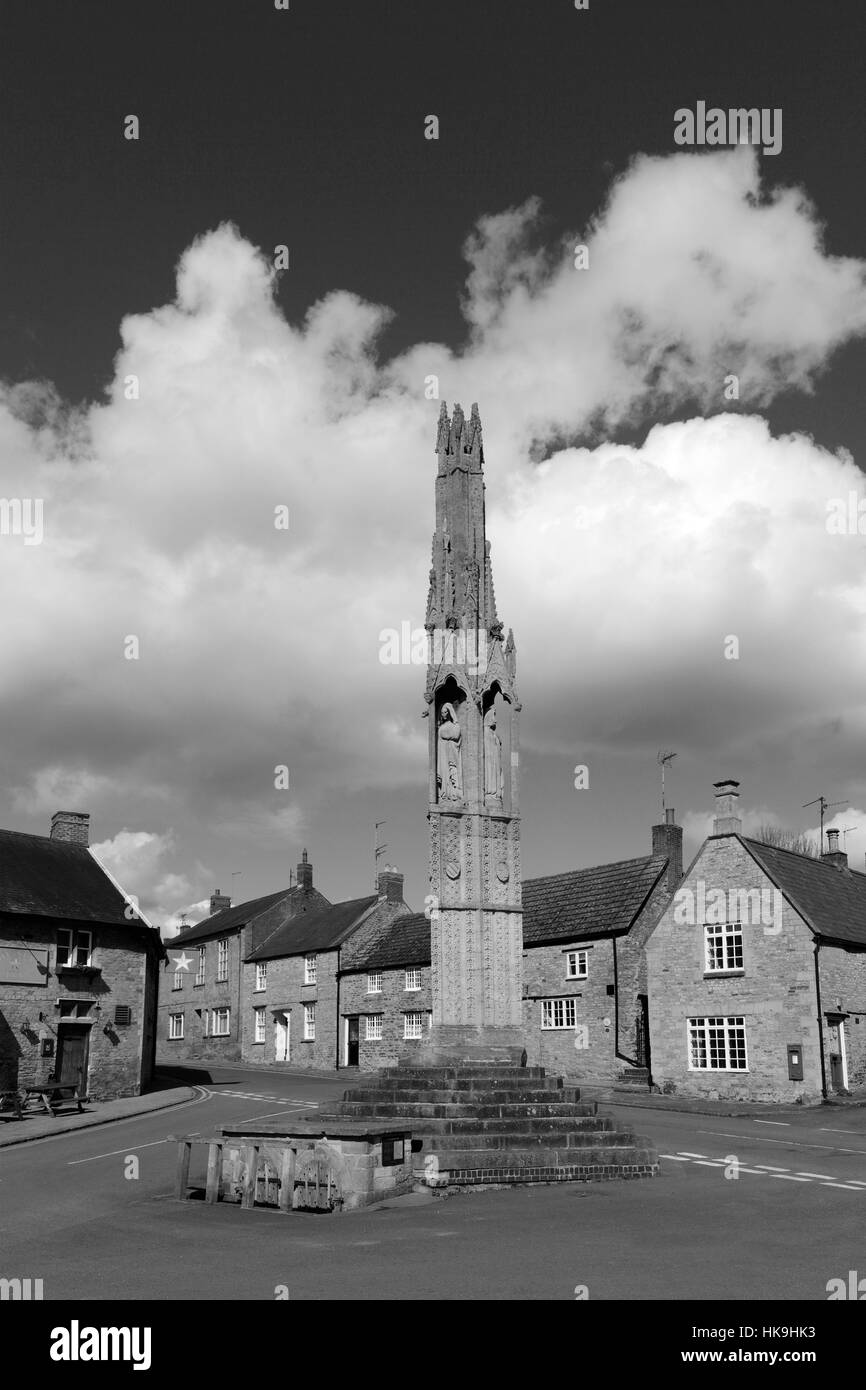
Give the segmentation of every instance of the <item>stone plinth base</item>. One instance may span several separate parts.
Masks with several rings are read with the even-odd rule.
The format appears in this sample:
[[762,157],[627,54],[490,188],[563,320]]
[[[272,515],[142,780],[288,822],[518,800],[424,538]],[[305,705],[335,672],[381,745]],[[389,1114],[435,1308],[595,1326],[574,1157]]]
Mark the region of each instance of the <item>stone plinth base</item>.
[[[412,1154],[415,1178],[431,1187],[462,1187],[599,1180],[651,1176],[658,1174],[658,1155],[650,1142],[618,1126],[613,1118],[599,1113],[595,1102],[582,1102],[579,1089],[565,1086],[561,1078],[546,1076],[544,1069],[483,1060],[436,1066],[422,1066],[417,1059],[370,1075],[349,1090],[335,1108],[339,1118],[372,1124],[403,1122],[413,1135]],[[329,1124],[329,1117],[320,1113],[319,1123]]]
[[413,1046],[407,1045],[398,1056],[399,1066],[432,1067],[495,1064],[521,1068],[526,1065],[526,1051],[520,1027],[481,1027],[445,1024],[433,1026],[426,1039]]

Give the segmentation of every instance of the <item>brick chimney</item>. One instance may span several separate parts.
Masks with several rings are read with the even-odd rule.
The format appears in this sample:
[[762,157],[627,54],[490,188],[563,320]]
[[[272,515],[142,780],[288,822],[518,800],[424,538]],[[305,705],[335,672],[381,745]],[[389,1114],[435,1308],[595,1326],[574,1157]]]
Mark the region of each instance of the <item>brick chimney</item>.
[[723,835],[742,832],[742,821],[739,814],[739,782],[733,779],[725,779],[714,784],[716,801],[713,828],[713,835]]
[[302,860],[297,866],[297,885],[306,891],[312,890],[313,884],[313,866],[309,863],[306,847],[302,853]]
[[675,809],[666,807],[664,824],[657,824],[652,827],[652,856],[665,856],[668,860],[666,875],[668,887],[672,893],[677,889],[682,878],[682,852],[683,830],[675,822]]
[[848,860],[847,853],[839,850],[839,829],[828,829],[826,833],[828,844],[828,850],[821,855],[822,861],[830,864],[842,871],[848,872]]
[[401,903],[403,899],[404,876],[397,868],[387,865],[378,873],[378,892],[380,901],[384,900],[390,903]]
[[50,839],[87,847],[89,843],[89,825],[90,817],[89,813],[83,813],[64,811],[57,811],[52,817],[50,833]]
[[215,914],[231,907],[232,903],[229,896],[221,894],[220,889],[215,889],[212,894],[210,900],[210,916],[214,916]]

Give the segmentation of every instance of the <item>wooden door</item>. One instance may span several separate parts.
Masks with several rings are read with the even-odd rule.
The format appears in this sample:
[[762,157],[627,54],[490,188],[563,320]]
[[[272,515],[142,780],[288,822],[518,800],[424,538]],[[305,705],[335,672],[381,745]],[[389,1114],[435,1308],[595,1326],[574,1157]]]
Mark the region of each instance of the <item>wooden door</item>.
[[85,1096],[86,1090],[89,1028],[67,1024],[60,1024],[58,1030],[57,1059],[55,1069],[56,1082],[66,1085],[76,1085],[78,1095]]
[[360,1032],[359,1025],[360,1021],[359,1016],[348,1016],[347,1021],[347,1066],[359,1066],[359,1036]]

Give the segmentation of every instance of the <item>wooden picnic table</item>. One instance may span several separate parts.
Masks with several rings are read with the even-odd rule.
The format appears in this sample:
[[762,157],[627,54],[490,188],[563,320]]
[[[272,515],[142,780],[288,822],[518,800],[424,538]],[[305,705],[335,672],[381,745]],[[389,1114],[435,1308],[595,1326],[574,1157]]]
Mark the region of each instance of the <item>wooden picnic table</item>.
[[66,1101],[75,1101],[78,1111],[82,1113],[81,1097],[78,1092],[79,1083],[77,1081],[68,1083],[48,1082],[25,1087],[25,1092],[22,1108],[26,1109],[30,1105],[40,1102],[48,1114],[55,1114],[60,1106]]

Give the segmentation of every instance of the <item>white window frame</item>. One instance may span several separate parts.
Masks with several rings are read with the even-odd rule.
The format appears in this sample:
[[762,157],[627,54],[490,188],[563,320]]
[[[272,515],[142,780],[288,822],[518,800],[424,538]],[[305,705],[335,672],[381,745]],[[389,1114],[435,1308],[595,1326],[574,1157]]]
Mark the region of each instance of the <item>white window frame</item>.
[[264,1044],[266,1040],[266,1008],[263,1006],[253,1008],[254,1022],[254,1044],[259,1045]]
[[316,1006],[315,1002],[303,1002],[304,1015],[303,1034],[304,1041],[311,1042],[315,1042],[316,1032]]
[[[93,935],[90,930],[82,929],[70,929],[60,928],[57,932],[56,962],[58,969],[62,966],[71,967],[89,967],[92,962],[92,947]],[[65,952],[66,960],[60,960],[61,950]],[[84,959],[78,959],[83,952]],[[61,938],[66,938],[65,942],[61,942]]]
[[184,1014],[182,1013],[168,1013],[169,1024],[168,1041],[184,1040]]
[[566,952],[566,979],[571,980],[584,980],[588,978],[588,965],[589,953],[587,949],[577,948]]
[[404,992],[416,992],[421,990],[421,972],[420,968],[410,968],[405,970],[404,975]]
[[262,962],[256,962],[256,969],[255,992],[261,992],[267,990],[267,961]]
[[404,1023],[403,1040],[418,1040],[422,1039],[423,1035],[424,1013],[420,1011],[410,1011],[403,1014]]
[[217,964],[216,983],[223,982],[228,980],[228,939],[222,939],[217,942],[218,955],[217,958]]
[[384,1013],[366,1014],[365,1041],[370,1042],[378,1042],[382,1041],[383,1035],[383,1027]]
[[383,977],[381,971],[373,971],[367,973],[367,994],[375,994],[382,993],[383,987]]
[[172,987],[172,991],[178,991],[183,989],[183,978],[184,972],[180,969],[176,969],[173,975]]
[[[744,1016],[706,1016],[687,1018],[687,1040],[688,1066],[690,1071],[729,1072],[743,1073],[749,1071],[746,1028]],[[716,1061],[723,1055],[723,1065],[711,1065],[711,1059],[714,1052]],[[742,1064],[732,1065],[732,1057],[738,1060],[741,1056]]]
[[206,950],[206,946],[202,945],[197,948],[198,952],[198,960],[197,971],[194,982],[196,986],[203,986],[205,982]]
[[[211,1021],[210,1036],[217,1037],[223,1037],[230,1036],[231,1028],[231,1009],[227,1006],[221,1006],[213,1008],[211,1016]],[[225,1015],[225,1027],[219,1027],[220,1015]]]
[[313,953],[304,956],[304,984],[307,986],[317,986],[317,955]]
[[574,1030],[577,1025],[577,996],[564,996],[541,1000],[541,1027],[543,1031],[557,1031]]
[[732,923],[705,923],[704,928],[705,974],[744,974],[744,948],[742,922]]

